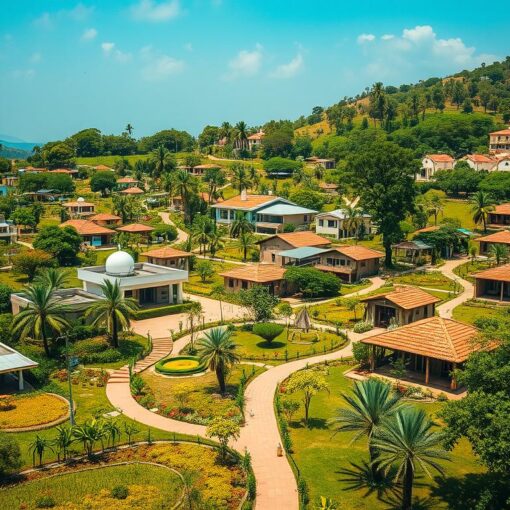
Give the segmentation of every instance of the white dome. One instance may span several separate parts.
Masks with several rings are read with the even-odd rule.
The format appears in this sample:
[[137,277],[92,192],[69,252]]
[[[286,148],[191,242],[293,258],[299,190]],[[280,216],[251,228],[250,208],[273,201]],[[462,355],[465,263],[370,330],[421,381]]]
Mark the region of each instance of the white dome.
[[86,200],[82,197],[80,197],[76,200],[79,202],[83,202]]
[[119,250],[108,257],[105,264],[106,273],[113,276],[124,276],[128,275],[133,274],[135,264],[134,260],[130,254],[124,251]]

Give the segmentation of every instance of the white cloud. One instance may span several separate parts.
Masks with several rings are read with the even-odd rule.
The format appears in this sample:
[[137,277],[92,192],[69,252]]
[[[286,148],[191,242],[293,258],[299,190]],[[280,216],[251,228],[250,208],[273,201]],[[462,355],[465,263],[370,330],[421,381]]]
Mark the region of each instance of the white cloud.
[[111,42],[103,42],[101,45],[101,47],[104,53],[108,55],[109,54],[112,52],[115,46],[115,43]]
[[160,2],[156,2],[153,0],[140,0],[138,4],[131,6],[131,12],[133,17],[138,20],[157,22],[167,21],[176,17],[181,13],[181,9],[179,0],[172,0]]
[[84,21],[88,19],[92,14],[95,8],[94,6],[86,6],[79,2],[74,8],[67,11],[61,11],[60,15],[61,14],[67,15],[72,19],[76,21]]
[[42,59],[42,57],[41,53],[37,52],[34,52],[30,57],[29,62],[33,64],[39,63]]
[[192,52],[193,51],[193,47],[192,43],[188,42],[189,43],[184,44],[184,49],[189,52]]
[[44,12],[32,22],[37,26],[41,28],[48,29],[54,28],[56,22],[60,20],[70,19],[77,22],[82,22],[88,19],[92,14],[95,8],[94,6],[86,6],[80,2],[76,6],[71,9],[64,9],[53,12]]
[[151,46],[147,46],[141,49],[140,53],[142,61],[146,64],[141,68],[141,75],[144,80],[153,82],[162,81],[173,75],[180,73],[184,67],[184,62],[168,55],[155,52]]
[[392,34],[385,34],[380,38],[384,41],[386,41],[394,39],[396,37]]
[[85,29],[81,37],[82,40],[87,41],[92,40],[96,38],[98,34],[97,30],[94,28],[87,28],[89,29]]
[[117,48],[116,47],[115,43],[111,42],[102,42],[101,46],[103,53],[106,57],[110,57],[114,58],[117,62],[124,63],[130,61],[133,56],[129,53],[124,52]]
[[363,44],[369,42],[373,42],[375,39],[375,35],[371,34],[367,34],[363,33],[358,36],[357,39],[358,44]]
[[240,77],[249,77],[257,75],[261,67],[263,55],[262,52],[262,46],[258,43],[253,51],[245,50],[240,50],[236,57],[231,60],[228,65],[229,69],[225,76],[226,79],[234,79]]
[[304,60],[302,54],[298,53],[291,61],[285,64],[280,65],[271,73],[271,77],[282,79],[286,79],[294,77],[302,69],[304,64]]

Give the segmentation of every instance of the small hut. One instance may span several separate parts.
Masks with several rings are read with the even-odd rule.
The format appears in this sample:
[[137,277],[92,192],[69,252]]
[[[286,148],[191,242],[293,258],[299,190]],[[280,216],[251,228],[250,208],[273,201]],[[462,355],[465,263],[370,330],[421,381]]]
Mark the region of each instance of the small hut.
[[298,313],[295,320],[294,327],[298,329],[305,330],[303,331],[308,332],[311,327],[311,320],[308,312],[308,308],[307,307],[303,307]]

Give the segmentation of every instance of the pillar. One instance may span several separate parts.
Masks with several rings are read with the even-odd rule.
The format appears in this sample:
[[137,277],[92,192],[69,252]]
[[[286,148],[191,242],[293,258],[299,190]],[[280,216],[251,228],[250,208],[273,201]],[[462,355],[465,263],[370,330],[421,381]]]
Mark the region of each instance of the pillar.
[[19,369],[18,376],[19,390],[22,391],[24,390],[24,382],[23,371]]
[[500,301],[503,301],[504,297],[504,283],[502,280],[500,283]]
[[450,387],[452,391],[457,389],[457,381],[456,376],[454,372],[456,369],[458,364],[454,363],[452,365],[452,374]]
[[183,302],[183,294],[182,283],[178,283],[177,286],[177,303],[180,304]]
[[372,345],[371,348],[370,368],[371,372],[375,370],[375,345]]
[[425,384],[429,384],[430,366],[430,359],[429,357],[425,357],[426,364],[425,369]]
[[173,304],[174,300],[173,285],[174,284],[169,284],[169,304]]

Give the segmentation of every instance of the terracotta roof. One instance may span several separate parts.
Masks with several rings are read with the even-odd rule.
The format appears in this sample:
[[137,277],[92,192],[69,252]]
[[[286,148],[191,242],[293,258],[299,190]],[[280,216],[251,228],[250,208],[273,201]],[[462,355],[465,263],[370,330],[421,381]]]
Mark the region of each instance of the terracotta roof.
[[378,251],[358,245],[349,245],[347,246],[337,246],[330,251],[336,251],[354,260],[359,261],[385,257],[382,252]]
[[201,164],[193,167],[193,168],[206,169],[217,168],[221,168],[219,165],[215,164]]
[[472,343],[479,331],[474,327],[451,319],[437,317],[430,317],[387,332],[362,339],[361,342],[425,356],[457,363],[465,361],[471,353],[478,348]]
[[61,204],[65,207],[77,207],[81,206],[88,207],[95,207],[95,204],[93,203],[82,201],[71,201],[73,202],[68,202]]
[[510,203],[504,203],[506,204],[502,204],[496,205],[492,211],[489,211],[489,214],[495,214],[510,215]]
[[295,248],[313,246],[323,246],[330,245],[331,241],[312,232],[308,231],[304,231],[300,232],[281,233],[259,241],[259,244],[262,244],[267,241],[276,237],[284,241],[288,244]]
[[95,215],[90,217],[90,221],[112,221],[118,220],[122,219],[118,216],[112,214],[106,213],[99,213]]
[[117,228],[118,231],[133,233],[141,233],[152,232],[154,229],[154,227],[149,226],[142,224],[137,223],[133,224],[127,225]]
[[143,190],[138,187],[134,186],[120,191],[120,193],[127,194],[143,194],[144,192]]
[[247,137],[249,141],[250,140],[261,140],[265,135],[265,133],[261,131],[258,132]]
[[255,282],[256,283],[266,283],[283,279],[286,269],[273,264],[253,264],[255,265],[242,266],[220,274],[220,276]]
[[78,171],[76,170],[65,169],[61,168],[63,169],[55,169],[50,171],[49,173],[54,173],[65,174],[69,175],[70,174],[78,173]]
[[97,170],[111,170],[113,169],[109,167],[101,164],[94,167]]
[[493,243],[506,244],[510,244],[510,231],[506,230],[502,230],[504,231],[497,232],[486,236],[480,237],[474,240],[481,242]]
[[102,226],[100,226],[88,220],[74,219],[76,220],[69,220],[59,225],[62,228],[68,226],[74,227],[80,235],[92,235],[111,234],[115,234],[115,231]]
[[327,183],[321,182],[318,186],[322,189],[329,189],[334,190],[338,189],[338,185],[334,183]]
[[262,205],[275,200],[278,198],[273,195],[247,195],[246,200],[242,200],[241,195],[236,196],[222,202],[221,207],[226,207],[240,209],[251,209]]
[[436,303],[441,301],[440,299],[417,287],[409,286],[398,286],[393,290],[388,292],[362,298],[361,301],[369,301],[383,298],[391,302],[399,307],[407,310],[422,306]]
[[438,226],[428,226],[430,227],[426,227],[416,230],[414,233],[415,235],[420,233],[424,233],[436,231],[440,229],[440,227]]
[[120,183],[135,183],[139,182],[138,180],[131,177],[124,177],[119,179],[115,182]]
[[435,162],[453,162],[455,161],[453,157],[447,154],[427,154],[425,157]]
[[141,254],[145,256],[162,259],[168,259],[178,257],[191,257],[193,254],[183,251],[170,247],[162,247],[164,248],[159,248],[147,251],[147,252]]
[[510,135],[510,128],[508,129],[506,129],[494,132],[491,132],[490,135]]
[[469,154],[471,155],[467,155],[467,158],[476,163],[494,163],[495,161],[494,159],[488,156],[481,154]]
[[498,281],[510,282],[510,264],[506,264],[501,266],[490,268],[480,272],[474,274],[475,279],[493,280]]

